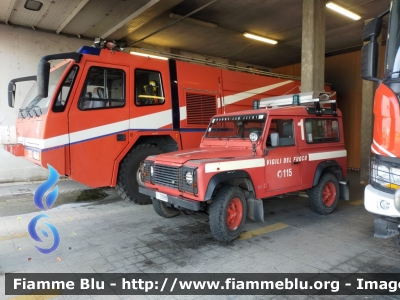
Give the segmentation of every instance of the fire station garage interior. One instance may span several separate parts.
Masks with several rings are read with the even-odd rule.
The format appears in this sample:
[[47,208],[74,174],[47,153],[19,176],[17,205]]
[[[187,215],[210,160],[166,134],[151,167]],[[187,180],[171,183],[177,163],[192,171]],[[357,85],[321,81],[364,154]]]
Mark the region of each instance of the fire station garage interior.
[[[2,0],[0,4],[0,99],[0,284],[1,298],[14,298],[4,295],[5,273],[400,273],[400,244],[398,226],[400,218],[399,169],[387,165],[398,160],[400,146],[386,140],[399,141],[399,110],[394,82],[382,88],[382,78],[398,79],[395,54],[397,30],[400,4],[397,0],[120,0]],[[397,105],[388,115],[379,112],[378,101],[384,106]],[[366,193],[376,205],[367,211]],[[395,92],[386,96],[387,86]],[[113,295],[117,300],[130,297]],[[47,215],[45,223],[37,218]]]

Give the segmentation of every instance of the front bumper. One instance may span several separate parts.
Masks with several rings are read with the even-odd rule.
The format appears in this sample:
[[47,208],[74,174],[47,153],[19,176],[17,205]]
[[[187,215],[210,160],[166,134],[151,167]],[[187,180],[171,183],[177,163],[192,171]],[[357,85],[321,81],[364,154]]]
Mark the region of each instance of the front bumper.
[[[400,205],[395,205],[395,200],[398,195],[400,191],[399,189],[396,194],[392,194],[381,191],[375,188],[368,184],[364,192],[364,205],[366,210],[373,214],[380,216],[384,216],[389,218],[400,219],[400,210],[395,207]],[[386,201],[387,209],[383,209],[381,206],[381,201]]]
[[[155,190],[139,186],[139,191],[140,193],[145,194],[149,196],[153,199],[153,198],[168,203],[177,207],[188,209],[194,211],[198,211],[203,210],[204,202],[195,201],[191,200],[181,197],[177,197],[165,194],[166,193],[161,193]],[[158,197],[160,193],[164,197]],[[163,198],[163,200],[161,199],[159,198]]]

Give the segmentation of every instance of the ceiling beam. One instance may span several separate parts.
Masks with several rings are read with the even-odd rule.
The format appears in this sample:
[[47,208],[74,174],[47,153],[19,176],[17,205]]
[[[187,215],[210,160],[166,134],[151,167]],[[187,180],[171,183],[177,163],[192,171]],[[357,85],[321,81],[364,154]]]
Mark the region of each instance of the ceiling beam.
[[137,10],[132,14],[119,23],[115,26],[100,36],[103,40],[104,39],[106,38],[119,29],[133,19],[137,17],[147,10],[148,9],[153,6],[161,0],[151,0],[143,6]]
[[7,16],[5,22],[8,26],[9,24],[9,20],[14,10],[14,8],[17,2],[17,0],[12,0],[10,3],[10,4],[7,11]]
[[79,13],[82,9],[89,1],[90,0],[81,0],[81,1],[75,8],[67,18],[63,21],[61,25],[57,28],[56,33],[59,34],[73,18]]

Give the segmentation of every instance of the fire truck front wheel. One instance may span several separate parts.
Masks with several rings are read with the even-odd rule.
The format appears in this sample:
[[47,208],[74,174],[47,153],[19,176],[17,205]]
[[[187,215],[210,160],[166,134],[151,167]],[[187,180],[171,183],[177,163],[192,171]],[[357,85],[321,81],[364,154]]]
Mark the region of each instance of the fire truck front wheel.
[[236,239],[240,234],[244,226],[247,213],[246,199],[242,191],[239,187],[227,185],[222,187],[211,204],[210,211],[210,228],[213,235],[217,240],[224,242],[230,242]]
[[166,204],[156,199],[152,199],[153,205],[153,207],[156,213],[160,216],[166,218],[171,218],[176,216],[180,214],[181,211],[176,209],[172,207],[167,206]]
[[335,209],[338,203],[339,197],[339,184],[336,176],[331,173],[327,173],[320,177],[318,184],[308,191],[310,203],[312,210],[321,215],[326,215],[332,213]]
[[120,196],[124,199],[128,199],[132,201],[137,204],[141,205],[150,204],[151,200],[149,196],[139,193],[138,186],[143,184],[140,179],[139,172],[140,163],[150,155],[157,155],[163,153],[161,149],[154,145],[146,144],[140,144],[132,149],[121,162],[119,170],[117,182],[116,189]]

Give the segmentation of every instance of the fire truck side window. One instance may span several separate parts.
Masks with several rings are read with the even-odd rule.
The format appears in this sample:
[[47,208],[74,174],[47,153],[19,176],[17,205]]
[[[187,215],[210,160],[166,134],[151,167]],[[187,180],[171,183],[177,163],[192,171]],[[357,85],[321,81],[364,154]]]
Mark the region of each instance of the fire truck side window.
[[135,72],[135,103],[137,106],[156,105],[164,104],[165,100],[162,84],[161,76],[160,72],[145,70],[141,70],[137,69]]
[[65,79],[58,93],[58,95],[54,103],[52,108],[53,112],[63,112],[67,103],[71,89],[75,79],[78,70],[78,66],[74,65],[69,72],[68,76]]
[[306,139],[307,143],[316,143],[335,142],[339,142],[339,124],[337,119],[324,119],[316,118],[314,119],[306,119],[305,122]]
[[121,107],[125,106],[125,73],[123,70],[97,67],[90,67],[81,95],[78,106],[80,110],[103,109]]
[[267,139],[267,146],[271,146],[271,133],[278,133],[279,136],[278,147],[289,146],[294,146],[295,144],[294,127],[293,125],[294,123],[292,119],[272,119],[270,125],[268,134]]

